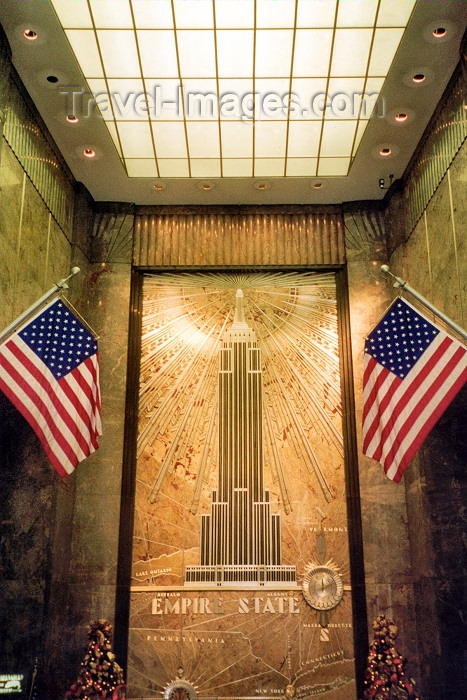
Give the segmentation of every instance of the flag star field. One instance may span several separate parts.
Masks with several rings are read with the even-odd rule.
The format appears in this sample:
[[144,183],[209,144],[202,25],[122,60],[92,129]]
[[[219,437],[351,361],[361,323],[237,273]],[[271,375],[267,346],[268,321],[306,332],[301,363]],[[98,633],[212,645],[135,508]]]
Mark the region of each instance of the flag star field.
[[394,305],[392,309],[376,327],[369,336],[366,343],[365,350],[370,355],[380,364],[402,379],[406,376],[440,331],[425,319],[420,317],[415,310],[399,300]]
[[24,328],[18,334],[29,347],[44,363],[52,373],[57,380],[62,377],[79,365],[82,361],[97,351],[97,343],[86,328],[70,312],[62,302],[59,301],[47,309]]

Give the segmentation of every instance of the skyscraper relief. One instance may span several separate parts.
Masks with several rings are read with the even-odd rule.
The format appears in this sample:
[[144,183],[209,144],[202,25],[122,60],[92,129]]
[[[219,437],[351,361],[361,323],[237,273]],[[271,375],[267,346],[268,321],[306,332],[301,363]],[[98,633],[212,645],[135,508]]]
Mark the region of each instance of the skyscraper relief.
[[296,577],[295,567],[281,565],[281,536],[280,515],[271,513],[269,490],[264,488],[263,442],[262,427],[262,382],[261,351],[258,347],[256,335],[245,321],[242,289],[236,292],[236,310],[233,324],[224,334],[221,347],[218,387],[219,396],[218,443],[218,476],[217,489],[212,492],[211,512],[201,516],[200,566],[188,566],[185,570],[185,584],[209,585],[236,584],[268,584],[295,583]]

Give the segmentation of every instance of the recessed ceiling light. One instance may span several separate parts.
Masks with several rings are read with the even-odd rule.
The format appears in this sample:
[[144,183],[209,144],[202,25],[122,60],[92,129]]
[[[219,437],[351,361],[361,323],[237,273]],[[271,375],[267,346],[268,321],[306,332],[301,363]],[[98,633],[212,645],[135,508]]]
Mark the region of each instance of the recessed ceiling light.
[[410,108],[405,105],[400,105],[399,107],[391,110],[387,111],[384,117],[387,123],[393,127],[402,128],[411,123],[415,120],[416,114],[414,110]]
[[166,189],[166,184],[162,182],[157,182],[153,184],[153,188],[157,191],[162,191]]
[[74,150],[76,154],[81,160],[90,161],[95,161],[100,160],[103,156],[103,152],[100,147],[92,146],[87,143],[82,143],[78,146],[76,146]]
[[204,190],[202,191],[208,192],[214,189],[214,184],[211,182],[208,181],[198,182],[198,188]]
[[78,123],[79,120],[77,116],[71,114],[66,116],[66,121],[71,124],[75,124]]
[[[44,87],[51,91],[56,91],[58,86],[70,86],[74,85],[73,81],[69,74],[61,71],[54,66],[49,65],[34,74],[34,76],[38,86],[42,89]],[[57,113],[57,117],[61,120],[67,115],[67,111],[63,116],[63,110],[61,114]],[[68,92],[68,98],[71,103],[73,88],[70,87],[70,92]],[[67,106],[66,110],[72,110],[71,106]],[[42,35],[41,34],[38,41],[42,41]],[[62,103],[65,109],[65,99]]]
[[313,188],[315,189],[319,189],[322,188],[323,184],[322,182],[316,182],[313,184]]
[[254,187],[260,191],[264,191],[270,188],[271,186],[269,182],[263,181],[259,181],[261,182],[255,182],[253,185]]
[[462,24],[460,23],[455,23],[446,18],[438,18],[425,26],[422,32],[422,35],[425,41],[432,44],[442,44],[456,40],[459,36]]
[[30,41],[34,41],[38,38],[38,34],[33,30],[29,28],[28,28],[24,30],[23,34],[26,39]]
[[372,152],[373,157],[379,160],[388,160],[398,156],[400,150],[396,143],[389,143],[381,143],[373,147]]
[[47,33],[41,26],[34,23],[30,24],[25,21],[18,24],[15,28],[15,34],[17,39],[23,44],[28,44],[35,47],[39,45],[43,45],[47,40]]
[[[436,76],[433,68],[425,65],[414,65],[412,69],[403,76],[403,81],[405,84],[413,89],[417,89],[424,88],[435,81]],[[409,113],[409,110],[405,109],[405,104],[403,109],[400,108],[398,111],[403,111]]]

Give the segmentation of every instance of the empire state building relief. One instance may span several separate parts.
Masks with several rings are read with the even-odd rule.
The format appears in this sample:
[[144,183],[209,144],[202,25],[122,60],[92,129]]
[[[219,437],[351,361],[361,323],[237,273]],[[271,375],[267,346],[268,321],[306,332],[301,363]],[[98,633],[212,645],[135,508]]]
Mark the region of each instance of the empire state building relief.
[[143,291],[135,507],[133,531],[128,680],[128,697],[136,700],[167,697],[181,688],[193,700],[197,697],[232,699],[280,696],[348,700],[354,696],[354,660],[345,471],[343,446],[339,348],[335,273],[324,270],[311,271],[203,272],[164,272],[144,275]]
[[219,396],[218,443],[218,485],[212,495],[211,514],[202,516],[200,549],[201,565],[186,567],[186,583],[206,584],[295,582],[295,566],[281,566],[281,537],[280,514],[272,514],[269,492],[264,486],[262,411],[263,398],[261,356],[255,333],[245,321],[243,292],[239,289],[236,293],[236,307],[234,321],[222,338],[218,387]]

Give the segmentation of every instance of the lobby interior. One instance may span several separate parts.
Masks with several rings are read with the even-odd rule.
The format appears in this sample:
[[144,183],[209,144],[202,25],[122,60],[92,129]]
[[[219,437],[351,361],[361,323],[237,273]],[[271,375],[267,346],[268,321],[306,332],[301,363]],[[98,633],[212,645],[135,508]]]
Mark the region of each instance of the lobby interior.
[[[75,0],[83,9],[66,18],[67,0],[6,0],[0,7],[0,250],[1,325],[4,329],[76,265],[81,271],[68,282],[67,297],[99,337],[103,432],[97,450],[64,479],[54,472],[33,430],[4,395],[0,394],[1,513],[0,608],[0,675],[21,675],[21,699],[59,700],[76,677],[86,644],[84,627],[102,617],[114,625],[114,651],[128,678],[128,698],[171,697],[180,664],[157,649],[164,644],[157,629],[159,602],[145,619],[154,644],[149,653],[133,630],[138,596],[147,604],[154,592],[134,587],[136,541],[143,508],[138,493],[146,465],[160,463],[157,453],[137,448],[143,425],[144,383],[153,377],[145,364],[145,315],[151,290],[163,278],[180,290],[198,275],[203,294],[217,283],[235,299],[235,281],[276,274],[304,286],[309,274],[334,285],[336,334],[334,351],[341,392],[342,470],[329,477],[329,495],[317,486],[317,504],[332,502],[342,480],[341,510],[346,524],[336,538],[328,537],[328,558],[338,559],[342,540],[344,594],[329,620],[348,604],[353,682],[340,688],[326,644],[313,652],[316,668],[323,666],[322,686],[294,657],[297,640],[288,628],[296,610],[275,601],[259,615],[277,620],[269,645],[291,644],[282,668],[283,686],[257,677],[253,685],[230,674],[235,690],[204,690],[193,675],[228,654],[237,659],[244,647],[212,648],[191,665],[186,650],[181,670],[191,698],[275,696],[321,697],[325,700],[363,700],[365,667],[375,619],[380,613],[397,622],[396,643],[422,700],[464,699],[467,677],[465,620],[466,388],[459,392],[415,455],[398,485],[387,478],[380,464],[362,454],[362,383],[365,339],[400,291],[380,268],[384,263],[457,324],[466,328],[467,230],[467,62],[467,3],[455,0],[198,0],[152,0]],[[222,92],[223,71],[231,56],[234,27],[244,19],[249,35],[238,54],[248,54],[260,73],[250,82],[265,111],[259,119],[248,96],[237,119],[218,110],[210,119],[192,119],[188,111],[190,92]],[[299,60],[312,60],[310,51],[299,54],[317,27],[328,36],[327,70],[313,119],[292,119],[289,95],[310,79]],[[359,90],[380,94],[372,114],[348,116],[353,72],[335,67],[347,41],[367,46]],[[107,64],[103,37],[114,33],[113,43],[132,35],[141,76],[114,74]],[[177,74],[171,77],[169,64],[146,75],[143,38],[152,32],[170,54],[169,33],[177,48]],[[183,86],[181,111],[161,120],[155,112],[154,80],[168,92],[169,82]],[[273,469],[271,520],[281,511],[283,539],[301,511],[293,502],[289,513],[280,479]],[[184,50],[207,41],[213,35],[214,75],[205,56],[190,59],[200,70],[184,78]],[[115,105],[131,84],[144,99],[134,120],[118,114]],[[381,52],[393,51],[379,83],[371,71],[371,53],[386,30]],[[103,73],[92,73],[91,56],[87,33],[95,38]],[[179,515],[164,508],[159,523],[161,539]],[[306,569],[297,565],[298,594],[306,615],[315,613],[300,596]],[[456,334],[405,292],[403,296],[442,328]],[[137,682],[139,663],[146,673],[153,652],[154,676]],[[205,476],[201,500],[211,508],[211,482]],[[257,66],[288,57],[287,71]],[[176,468],[169,477],[184,494],[188,486]],[[125,8],[131,24],[116,12],[115,3]],[[272,33],[285,41],[270,51]],[[245,618],[256,609],[242,602]],[[163,507],[153,498],[148,513]],[[339,98],[330,101],[332,80]],[[238,6],[235,22],[228,2]],[[100,93],[97,103],[82,96]],[[353,2],[360,14],[351,20]],[[210,591],[197,600],[212,601]],[[406,9],[396,18],[397,4]]]

